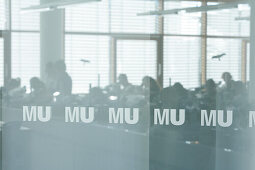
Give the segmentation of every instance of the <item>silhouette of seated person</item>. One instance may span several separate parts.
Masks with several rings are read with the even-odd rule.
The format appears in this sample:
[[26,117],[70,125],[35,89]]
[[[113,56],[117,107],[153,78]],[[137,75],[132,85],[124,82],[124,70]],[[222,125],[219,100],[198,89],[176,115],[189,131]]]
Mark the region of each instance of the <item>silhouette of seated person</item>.
[[186,89],[185,89],[181,83],[176,83],[172,86],[170,86],[168,87],[163,89],[161,92],[160,96],[162,104],[163,107],[167,107],[175,109],[178,109],[183,101],[183,100],[187,98],[187,94],[188,94]]
[[237,106],[240,105],[247,105],[248,103],[248,93],[246,87],[244,83],[240,81],[236,81],[233,85],[233,92],[234,96],[233,101],[233,105]]
[[143,90],[143,93],[147,101],[149,101],[151,103],[155,104],[159,104],[160,94],[160,88],[157,82],[152,77],[146,76],[142,79],[142,83],[141,86]]
[[107,103],[107,95],[103,93],[103,90],[98,87],[93,87],[95,88],[91,88],[89,94],[87,98],[88,101],[86,102],[88,103],[92,106],[102,105]]
[[27,97],[25,101],[31,104],[47,104],[51,102],[52,101],[52,97],[47,91],[45,84],[37,77],[34,77],[30,79],[30,87],[31,91],[29,95]]
[[217,93],[216,84],[213,79],[208,79],[210,80],[207,80],[205,85],[203,89],[202,90],[201,103],[202,101],[202,109],[211,110],[215,110],[216,108],[216,97]]
[[20,85],[20,79],[18,78],[16,79],[10,79],[3,88],[2,86],[1,89],[1,104],[7,104],[7,105],[13,102],[14,101],[16,101],[23,97],[26,91],[26,89],[24,86],[23,89]]
[[26,91],[26,87],[21,87],[21,82],[20,78],[15,78],[17,79],[11,79],[7,84],[5,87],[5,88],[7,92],[10,97],[22,97],[25,93]]
[[163,88],[160,94],[160,98],[162,103],[162,106],[167,108],[168,107],[172,106],[172,102],[174,93],[174,91],[172,87],[173,86],[168,86],[170,87]]
[[224,82],[223,86],[221,88],[225,90],[226,88],[227,90],[231,89],[234,83],[234,81],[231,74],[229,72],[225,72],[222,74],[222,78]]
[[60,60],[55,63],[56,78],[55,79],[55,92],[59,92],[60,94],[60,96],[68,96],[72,94],[72,80],[68,73],[66,71],[66,65],[64,61]]
[[121,92],[121,96],[125,96],[131,93],[133,93],[133,85],[130,83],[129,82],[126,74],[120,74],[118,78],[118,83],[120,87]]
[[241,127],[246,127],[247,125],[248,124],[244,123],[249,121],[249,116],[248,114],[250,106],[249,105],[248,96],[248,92],[246,87],[244,83],[240,81],[236,81],[233,86],[233,97],[231,102],[233,111],[234,111],[235,120],[234,121],[234,125],[243,126]]
[[224,84],[219,88],[218,93],[217,107],[221,109],[225,109],[229,107],[231,104],[232,100],[234,96],[233,89],[235,81],[232,79],[232,75],[228,72],[224,72],[222,75],[222,78],[224,82]]
[[128,78],[126,74],[120,74],[118,78],[118,84],[120,88],[119,98],[120,104],[124,105],[127,107],[139,107],[145,104],[145,99],[142,90],[141,86],[136,86],[129,83]]
[[46,77],[45,78],[45,85],[48,91],[52,92],[53,94],[54,90],[56,77],[56,69],[54,65],[54,63],[50,62],[49,61],[46,65],[45,70]]
[[174,108],[178,109],[182,107],[183,104],[184,106],[184,101],[187,100],[188,96],[188,91],[184,88],[182,84],[177,82],[177,84],[176,82],[173,86],[173,90],[172,103],[171,103]]

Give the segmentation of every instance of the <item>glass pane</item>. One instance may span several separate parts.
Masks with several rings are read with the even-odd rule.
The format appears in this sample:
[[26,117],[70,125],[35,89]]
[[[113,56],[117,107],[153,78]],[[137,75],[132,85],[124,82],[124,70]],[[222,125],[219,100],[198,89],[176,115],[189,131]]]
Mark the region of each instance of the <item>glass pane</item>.
[[154,78],[156,78],[156,66],[157,46],[156,41],[144,40],[118,40],[117,43],[117,74],[126,74],[129,80],[129,82],[135,85],[140,85],[142,84],[142,80],[144,76],[150,76]]
[[40,19],[40,14],[39,12],[29,13],[30,12],[26,13],[21,11],[21,8],[24,8],[29,7],[35,5],[39,5],[40,1],[41,0],[12,0],[11,3],[11,13],[12,29],[15,30],[35,30],[39,31],[40,27],[39,23]]
[[33,77],[40,77],[40,37],[39,33],[12,33],[12,47],[11,45],[12,51],[12,78],[20,78],[21,80],[21,86],[25,86],[28,91],[30,90],[30,79]]
[[227,36],[249,36],[250,23],[249,19],[247,20],[240,20],[237,18],[248,17],[250,16],[250,10],[248,5],[245,5],[245,9],[239,8],[240,9],[233,8],[235,9],[225,9],[216,11],[212,11],[208,12],[208,35],[215,35],[220,36],[218,35]]
[[152,16],[146,16],[148,17],[141,16],[137,16],[138,13],[146,12],[151,11],[156,9],[156,3],[153,1],[147,1],[127,0],[111,0],[111,32],[117,32],[117,33],[121,32],[130,33],[156,33],[156,17]]
[[71,75],[73,82],[73,93],[88,93],[91,86],[92,87],[105,87],[109,82],[109,38],[104,36],[69,35],[66,35],[66,45],[65,52],[66,50],[65,59],[67,66],[67,72]]
[[[0,169],[7,170],[254,170],[255,160],[255,55],[255,11],[247,5],[247,1],[237,2],[246,4],[238,5],[230,0],[208,0],[219,7],[214,10],[202,14],[201,9],[209,9],[201,6],[205,0],[100,0],[30,0],[0,0],[0,25],[5,22],[3,15],[3,3],[11,2],[11,22],[12,29],[0,33],[0,87],[0,120],[1,154]],[[137,13],[159,10],[163,5],[166,10],[183,9],[178,13],[159,16],[138,16]],[[20,13],[20,8],[37,5],[41,9],[28,13]],[[221,1],[228,3],[227,9],[220,9],[224,5]],[[193,8],[192,12],[183,8]],[[245,63],[245,53],[247,52],[247,62]],[[243,78],[247,75],[247,81]]]
[[[234,80],[241,80],[241,48],[242,42],[241,40],[231,39],[210,39],[212,38],[208,39],[208,45],[207,70],[207,75],[208,79],[212,79],[218,82],[222,81],[221,77],[223,72],[230,72],[232,75]],[[221,58],[215,58],[215,56],[219,56]]]
[[73,31],[94,32],[109,32],[109,11],[108,7],[109,5],[109,1],[107,0],[103,0],[103,1],[96,3],[85,4],[73,6],[66,8],[65,13],[65,19],[66,31]]
[[[165,24],[164,22],[165,32],[167,34],[176,34],[195,35],[200,35],[201,33],[201,13],[197,12],[199,13],[186,13],[188,14],[182,13],[178,14],[166,15],[164,18]],[[178,9],[193,7],[197,7],[202,5],[201,4],[200,2],[185,2],[169,1],[165,1],[165,10]]]
[[186,38],[178,37],[165,37],[164,42],[164,87],[169,87],[167,86],[172,85],[178,82],[182,84],[185,88],[194,88],[200,85],[200,81],[199,83],[200,77],[200,58],[201,54],[200,49],[201,39],[199,38],[192,38],[184,37]]
[[5,24],[7,24],[6,11],[7,13],[6,6],[6,1],[4,0],[0,0],[0,19],[1,17],[0,22],[0,30],[5,30],[7,25]]

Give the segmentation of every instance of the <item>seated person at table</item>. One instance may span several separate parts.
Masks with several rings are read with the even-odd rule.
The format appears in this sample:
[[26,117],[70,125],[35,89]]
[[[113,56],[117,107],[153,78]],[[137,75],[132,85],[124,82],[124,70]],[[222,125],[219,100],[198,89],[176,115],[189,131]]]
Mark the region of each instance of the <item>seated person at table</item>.
[[45,84],[37,77],[34,77],[30,79],[30,86],[31,92],[25,99],[26,102],[36,104],[46,104],[50,103],[52,98],[50,94],[47,91]]
[[72,80],[68,73],[66,71],[66,64],[61,60],[60,60],[55,63],[56,75],[56,81],[55,86],[56,84],[55,91],[55,92],[59,92],[61,96],[67,96],[72,94]]
[[211,110],[216,109],[216,93],[217,95],[216,85],[214,81],[212,80],[214,79],[210,79],[208,80],[207,80],[203,90],[202,93],[201,100],[204,107],[203,109]]
[[146,99],[153,103],[158,103],[159,99],[160,92],[160,88],[157,82],[152,77],[146,76],[142,79],[142,84],[141,86],[143,89],[144,94]]
[[26,91],[26,87],[24,86],[25,87],[21,87],[21,79],[19,78],[15,78],[17,79],[11,79],[7,84],[5,87],[5,89],[7,92],[8,96],[15,98],[23,97]]
[[188,96],[188,91],[184,88],[182,84],[177,82],[172,86],[168,86],[170,87],[165,88],[161,91],[160,96],[163,108],[164,107],[169,107],[174,109],[178,109],[184,100],[186,100]]
[[218,91],[217,106],[220,109],[224,109],[228,108],[231,104],[231,100],[232,100],[234,94],[233,91],[235,81],[232,79],[232,75],[228,72],[224,72],[222,75],[222,79],[224,80],[224,83],[222,87],[220,87]]
[[46,87],[49,92],[54,93],[54,88],[56,85],[56,70],[54,64],[55,63],[49,62],[46,64],[45,71],[45,83]]
[[132,87],[134,86],[130,83],[129,82],[126,74],[120,74],[118,78],[118,82],[120,86],[121,92],[122,90],[122,93],[127,95],[131,90],[132,92]]
[[220,88],[224,90],[227,89],[228,90],[232,88],[234,81],[232,76],[229,72],[225,72],[222,74],[222,78],[224,82],[223,86]]

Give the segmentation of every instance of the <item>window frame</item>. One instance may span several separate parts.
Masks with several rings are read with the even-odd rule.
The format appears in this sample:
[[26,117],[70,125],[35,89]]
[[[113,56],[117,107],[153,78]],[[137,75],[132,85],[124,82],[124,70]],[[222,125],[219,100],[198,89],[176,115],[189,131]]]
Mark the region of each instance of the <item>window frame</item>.
[[[113,61],[115,48],[114,43],[116,38],[121,36],[125,37],[126,36],[140,37],[138,36],[151,37],[157,37],[158,44],[157,61],[157,70],[158,80],[159,84],[163,87],[163,60],[165,56],[163,54],[163,37],[167,36],[172,37],[170,36],[179,37],[177,36],[184,37],[199,37],[202,39],[201,44],[201,51],[202,49],[201,56],[201,73],[200,77],[201,81],[200,80],[201,85],[205,84],[207,77],[207,68],[206,64],[207,52],[207,38],[234,39],[239,39],[245,41],[249,41],[250,37],[248,36],[226,36],[208,35],[206,31],[208,26],[207,19],[207,12],[202,13],[202,18],[203,22],[201,30],[201,34],[197,35],[170,34],[164,34],[164,16],[157,18],[156,27],[158,27],[158,33],[152,34],[137,34],[133,33],[131,34],[119,33],[121,34],[115,33],[108,33],[86,32],[78,32],[66,31],[62,34],[73,34],[96,35],[109,35],[111,40],[110,45],[110,61]],[[11,11],[11,0],[6,0],[7,4],[8,12],[7,16],[8,18],[7,29],[3,31],[0,31],[0,35],[4,40],[4,84],[11,78],[11,32],[31,32],[36,33],[34,32],[40,33],[40,31],[22,30],[13,30],[12,27],[11,20],[12,16]],[[114,70],[111,65],[110,67],[113,71],[110,74],[110,82],[116,82],[116,70],[114,74]],[[160,0],[157,2],[155,2],[158,9],[160,10],[164,10],[164,0]],[[242,71],[242,81],[246,81],[244,77],[247,77],[247,72]],[[245,64],[243,63],[241,69],[244,70]],[[159,73],[160,68],[161,72]],[[246,63],[246,65],[248,64],[250,63]]]
[[[164,17],[168,16],[161,16],[155,19],[157,20],[155,27],[157,27],[157,33],[153,34],[128,33],[114,33],[108,32],[110,33],[82,32],[76,32],[66,31],[65,34],[71,34],[94,35],[106,35],[110,36],[110,59],[109,57],[110,63],[110,73],[109,77],[110,83],[116,82],[116,72],[117,74],[116,65],[116,41],[119,39],[124,39],[128,37],[128,39],[141,39],[139,40],[146,39],[149,37],[156,40],[158,45],[157,52],[157,71],[156,76],[157,74],[157,80],[161,87],[163,87],[164,67],[163,69],[164,51],[164,43],[163,41],[164,37],[201,37],[201,44],[200,66],[199,71],[200,69],[200,75],[198,75],[200,80],[200,85],[204,85],[207,79],[207,38],[232,39],[249,40],[249,37],[245,36],[232,36],[212,35],[208,35],[207,31],[208,29],[208,16],[206,11],[201,14],[202,25],[201,23],[201,33],[192,35],[178,34],[174,34],[164,33],[164,21],[165,23]],[[158,10],[164,10],[164,0],[160,0],[157,2],[155,2]],[[205,2],[202,2],[202,5],[205,5]]]

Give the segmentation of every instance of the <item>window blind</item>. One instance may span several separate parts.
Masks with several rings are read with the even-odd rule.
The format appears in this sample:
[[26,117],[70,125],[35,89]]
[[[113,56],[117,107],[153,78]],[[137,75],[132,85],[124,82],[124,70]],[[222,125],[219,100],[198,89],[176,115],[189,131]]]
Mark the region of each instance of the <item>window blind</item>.
[[0,87],[3,86],[4,82],[4,55],[3,44],[3,40],[4,39],[0,38]]
[[103,0],[100,2],[82,4],[75,6],[66,8],[66,12],[65,16],[66,26],[65,25],[66,31],[92,32],[109,32],[109,1],[107,0]]
[[[66,31],[73,32],[79,32],[84,33],[79,35],[75,34],[66,34],[65,39],[65,59],[68,73],[71,75],[73,83],[73,93],[88,93],[90,87],[103,87],[109,84],[109,38],[106,36],[90,35],[86,35],[87,31],[93,34],[101,33],[103,32],[108,33],[110,28],[109,25],[110,20],[109,9],[109,0],[101,0],[103,1],[92,3],[88,3],[66,8],[65,19],[65,27]],[[88,60],[88,63],[84,63],[80,61],[81,59]]]
[[[230,72],[235,80],[241,80],[241,40],[235,39],[212,39],[211,37],[208,41],[208,46],[207,51],[208,49],[207,70],[207,78],[212,78],[216,81],[222,81],[221,76],[223,72]],[[249,21],[237,21],[236,19],[239,17],[245,17],[249,16],[250,10],[248,6],[246,9],[228,9],[216,11],[212,11],[208,12],[208,35],[225,36],[250,36],[250,31]],[[212,56],[218,55],[223,53],[227,54],[220,60],[222,61],[216,60],[212,60]]]
[[171,84],[172,85],[177,82],[179,82],[186,88],[192,88],[196,87],[200,85],[200,60],[201,56],[200,47],[201,42],[200,38],[190,37],[165,37],[164,40],[164,87],[167,87]]
[[[207,70],[207,77],[208,79],[212,78],[213,79],[217,82],[222,81],[221,77],[223,72],[230,72],[232,75],[234,80],[240,80],[241,78],[241,40],[235,39],[223,39],[209,38],[208,41],[208,45]],[[227,54],[221,58],[221,60],[216,59],[212,59],[212,57],[218,55],[222,54],[225,53]]]
[[[89,84],[96,87],[98,84],[98,74],[100,74],[100,86],[102,87],[109,84],[109,50],[110,42],[108,37],[98,35],[98,33],[104,32],[125,33],[156,33],[156,17],[138,17],[137,13],[151,10],[155,10],[156,3],[152,1],[121,0],[103,0],[100,2],[70,7],[66,9],[65,27],[67,32],[65,41],[65,57],[67,68],[73,79],[73,92],[78,93],[86,93],[89,89]],[[149,57],[153,56],[153,68],[152,66],[153,73],[150,71],[144,72],[143,75],[137,76],[140,78],[134,78],[134,83],[140,83],[143,76],[147,74],[155,77],[156,73],[156,45],[151,45],[147,42],[136,43],[135,51],[131,49],[134,53],[142,53],[141,60],[145,61],[145,55],[150,53],[145,51],[155,50]],[[122,51],[122,59],[129,59],[127,51]],[[89,59],[92,63],[83,64],[80,60],[81,58]],[[135,70],[132,65],[127,65],[129,69]],[[122,49],[122,45],[118,45],[118,49]],[[142,63],[146,65],[145,70],[148,69],[147,63]],[[153,48],[148,50],[143,48],[150,48],[153,46]],[[92,36],[87,35],[88,31]],[[79,35],[75,33],[79,31]],[[133,46],[128,43],[133,49]],[[116,64],[122,64],[121,62]],[[122,66],[116,66],[119,68]]]
[[137,13],[150,11],[156,9],[156,3],[152,1],[123,0],[102,0],[104,1],[94,3],[90,3],[66,8],[66,31],[92,32],[94,33],[98,32],[131,33],[156,33],[156,16],[137,16]]
[[117,73],[118,75],[122,73],[126,74],[127,75],[130,82],[131,83],[137,85],[141,85],[143,76],[150,76],[154,78],[156,78],[156,67],[157,45],[156,41],[148,40],[118,40],[117,43]]
[[11,44],[12,52],[12,68],[11,66],[12,72],[12,77],[15,78],[20,77],[22,86],[26,86],[28,89],[30,86],[29,82],[31,78],[35,76],[39,77],[40,75],[40,50],[39,41],[40,35],[37,33],[12,33],[12,46]]
[[12,66],[11,65],[12,73],[12,78],[20,77],[22,86],[31,87],[29,82],[30,78],[35,76],[40,77],[40,33],[35,31],[39,31],[40,22],[39,13],[26,13],[24,14],[20,12],[21,8],[39,4],[40,0],[12,0],[12,6],[11,10],[12,18],[12,38],[11,42]]
[[249,21],[245,22],[241,22],[236,20],[237,17],[249,16],[250,11],[249,9],[243,10],[241,10],[236,8],[234,9],[227,9],[216,11],[209,11],[208,14],[208,35],[214,35],[233,36],[249,36]]
[[[166,15],[164,18],[164,23],[165,21],[164,27],[165,31],[163,31],[167,34],[181,34],[196,35],[200,35],[201,33],[201,13],[199,12],[197,13],[182,14],[170,15]],[[184,2],[170,1],[166,1],[165,4],[165,8],[166,10],[175,9],[185,8],[192,7],[196,7],[201,6],[201,3],[199,2]]]
[[0,30],[4,30],[6,27],[6,11],[5,4],[6,6],[5,2],[7,1],[3,0],[0,0]]
[[[239,23],[240,25],[240,35],[245,36],[250,36],[250,20],[245,20],[241,21],[236,21],[241,23]],[[239,12],[239,17],[250,17],[250,8],[247,9]]]
[[40,0],[12,0],[11,3],[11,7],[12,13],[11,11],[12,19],[12,30],[23,30],[30,31],[28,30],[36,31],[34,30],[39,31],[40,23],[39,25],[40,17],[40,13],[22,13],[20,9],[34,5],[38,5],[40,4]]
[[[109,84],[109,38],[106,36],[79,35],[66,35],[65,47],[65,59],[67,67],[67,72],[71,75],[73,82],[73,93],[87,93],[89,90],[89,86],[96,87],[99,85],[103,87]],[[85,63],[80,61],[82,59],[89,61]]]
[[110,8],[111,16],[111,31],[113,32],[117,32],[124,33],[122,32],[131,33],[155,33],[157,32],[156,25],[156,17],[154,16],[137,16],[137,13],[146,12],[156,10],[156,2],[154,1],[148,1],[128,0],[111,0],[111,10]]

